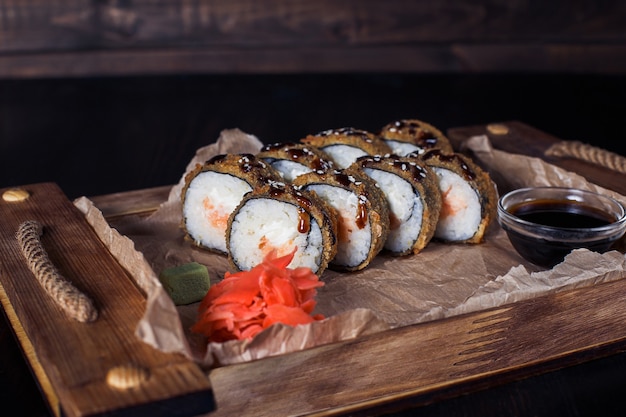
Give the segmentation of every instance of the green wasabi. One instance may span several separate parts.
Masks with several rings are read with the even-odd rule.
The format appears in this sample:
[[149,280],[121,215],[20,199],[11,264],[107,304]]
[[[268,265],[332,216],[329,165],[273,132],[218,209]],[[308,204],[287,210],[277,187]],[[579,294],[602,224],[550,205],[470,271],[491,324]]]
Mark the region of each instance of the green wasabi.
[[166,290],[176,305],[185,305],[201,301],[208,291],[210,287],[210,280],[207,268],[203,265],[196,262],[189,263],[164,269],[159,275],[159,279]]

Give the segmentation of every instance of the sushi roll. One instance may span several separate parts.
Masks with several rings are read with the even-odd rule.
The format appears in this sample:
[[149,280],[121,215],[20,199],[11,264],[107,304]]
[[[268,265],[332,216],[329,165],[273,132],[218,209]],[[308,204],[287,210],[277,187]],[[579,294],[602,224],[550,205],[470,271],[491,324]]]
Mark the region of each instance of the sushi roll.
[[400,256],[413,253],[417,254],[429,243],[435,232],[442,204],[442,200],[437,178],[433,171],[416,158],[409,158],[390,155],[382,157],[378,156],[367,156],[358,158],[353,166],[360,169],[377,183],[388,201],[390,214],[390,231],[384,246],[393,255]]
[[338,227],[338,236],[337,252],[330,265],[334,270],[355,271],[365,268],[382,249],[389,233],[389,212],[387,202],[383,193],[373,180],[358,170],[345,169],[322,172],[314,171],[297,177],[294,181],[294,185],[303,190],[314,193],[327,202],[336,212]]
[[316,196],[297,189],[290,184],[282,182],[273,182],[269,187],[248,193],[229,216],[226,234],[226,243],[229,259],[233,266],[239,270],[246,271],[261,263],[268,253],[275,251],[278,257],[295,252],[289,268],[308,267],[319,277],[327,267],[329,262],[335,255],[337,248],[337,223],[333,210],[322,200]]
[[300,143],[277,143],[263,146],[256,157],[264,160],[268,163],[281,174],[285,181],[290,182],[299,175],[312,171],[325,171],[333,168],[333,163],[326,154],[314,147]]
[[421,159],[434,171],[438,178],[438,182],[442,197],[442,207],[434,237],[442,241],[466,243],[479,243],[483,241],[487,228],[496,215],[497,193],[495,185],[487,172],[483,170],[468,157],[459,153],[445,153],[440,150],[434,149],[421,154],[410,154],[409,157],[415,157]]
[[256,188],[265,188],[272,181],[282,181],[280,175],[265,162],[250,154],[222,154],[214,157],[203,164],[200,164],[186,175],[185,182],[181,194],[183,228],[186,234],[197,246],[223,254],[227,253],[225,234],[229,216],[242,199],[245,194]]
[[381,129],[379,136],[391,149],[393,153],[402,156],[412,153],[416,153],[421,154],[431,149],[440,149],[446,153],[453,153],[453,148],[448,138],[437,128],[425,122],[415,119],[404,119],[389,123]]
[[310,135],[300,141],[303,143],[316,147],[328,155],[339,169],[343,169],[348,167],[355,162],[358,157],[366,155],[382,155],[390,153],[391,149],[379,138],[375,135],[364,130],[352,128],[342,128],[323,131],[315,135]]

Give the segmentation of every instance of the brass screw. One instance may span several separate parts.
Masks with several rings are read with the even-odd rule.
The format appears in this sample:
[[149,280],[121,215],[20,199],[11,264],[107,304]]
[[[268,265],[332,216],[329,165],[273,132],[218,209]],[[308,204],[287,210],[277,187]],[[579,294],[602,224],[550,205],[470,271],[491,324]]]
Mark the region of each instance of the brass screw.
[[112,387],[123,390],[139,386],[140,385],[149,379],[150,374],[147,369],[133,365],[120,365],[122,366],[117,366],[110,369],[107,374],[106,379],[107,384]]
[[493,123],[495,124],[491,124],[487,125],[487,129],[489,133],[496,135],[505,135],[509,133],[509,129],[506,125]]
[[30,197],[30,193],[23,189],[19,188],[10,189],[5,191],[2,196],[3,200],[7,202],[20,202],[25,200]]

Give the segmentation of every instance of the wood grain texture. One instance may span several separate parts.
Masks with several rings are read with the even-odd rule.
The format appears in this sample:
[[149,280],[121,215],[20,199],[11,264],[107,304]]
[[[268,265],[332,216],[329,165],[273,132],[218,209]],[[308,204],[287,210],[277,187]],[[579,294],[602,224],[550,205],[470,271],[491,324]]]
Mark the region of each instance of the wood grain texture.
[[[145,298],[127,274],[105,248],[80,213],[53,183],[24,186],[31,194],[29,199],[18,203],[0,202],[2,255],[0,281],[4,295],[2,299],[4,309],[15,312],[8,317],[20,322],[13,325],[23,330],[22,344],[32,347],[31,364],[39,374],[43,373],[54,393],[48,393],[48,398],[57,398],[60,405],[55,413],[71,416],[124,413],[133,408],[140,415],[147,410],[151,416],[159,412],[153,406],[171,398],[201,396],[206,400],[199,402],[204,410],[210,409],[212,395],[209,381],[198,367],[181,356],[165,354],[150,347],[134,336],[135,327],[145,308]],[[30,219],[39,221],[45,229],[41,239],[53,264],[77,287],[93,299],[100,313],[98,319],[92,323],[82,323],[69,319],[40,286],[28,268],[17,243],[15,233],[19,224]],[[113,367],[127,364],[143,367],[150,372],[150,378],[143,384],[130,390],[118,390],[106,384],[106,373]]]
[[619,0],[595,4],[563,2],[540,3],[452,0],[429,2],[359,0],[335,1],[274,0],[261,3],[252,0],[179,2],[166,1],[100,2],[61,1],[52,3],[38,0],[20,2],[0,1],[0,77],[27,77],[190,73],[263,72],[396,71],[517,71],[532,70],[566,72],[588,71],[605,73],[626,72],[626,35],[622,29],[626,19],[626,8]]
[[495,309],[419,325],[405,327],[351,341],[241,365],[218,368],[210,373],[218,405],[215,415],[337,415],[362,412],[369,407],[379,407],[411,399],[414,405],[426,400],[429,393],[459,385],[465,393],[484,388],[482,384],[490,378],[493,384],[576,363],[584,357],[586,351],[594,351],[597,356],[619,351],[626,346],[626,312],[622,307],[623,301],[614,294],[626,291],[626,282],[618,281],[610,284],[543,297]]

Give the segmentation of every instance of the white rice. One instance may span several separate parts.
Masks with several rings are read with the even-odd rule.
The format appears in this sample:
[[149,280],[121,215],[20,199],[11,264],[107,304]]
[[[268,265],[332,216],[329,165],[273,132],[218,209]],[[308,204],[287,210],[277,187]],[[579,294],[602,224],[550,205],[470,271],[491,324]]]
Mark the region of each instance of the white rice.
[[364,228],[359,228],[356,223],[358,210],[358,196],[354,193],[343,188],[325,184],[313,184],[306,186],[307,190],[311,190],[330,204],[338,212],[338,238],[337,253],[332,263],[338,265],[343,265],[349,267],[357,266],[367,259],[370,249],[372,238],[371,233],[371,225],[368,218]]
[[376,181],[379,187],[383,192],[389,204],[390,211],[399,223],[399,227],[390,229],[388,237],[385,243],[385,248],[394,252],[403,252],[412,248],[420,233],[422,225],[424,208],[420,196],[409,182],[402,178],[392,173],[382,170],[370,168],[364,168],[364,171],[368,176]]
[[449,241],[462,241],[471,238],[477,231],[482,220],[481,205],[478,193],[459,175],[447,169],[438,167],[432,167],[439,180],[439,187],[441,191],[443,200],[442,210],[435,233],[435,237]]
[[385,139],[385,143],[391,148],[391,153],[397,155],[401,156],[405,156],[412,152],[416,152],[420,154],[424,153],[424,149],[414,144],[395,140]]
[[183,208],[183,217],[187,231],[191,237],[197,244],[227,253],[225,235],[228,217],[240,202],[245,194],[253,189],[246,181],[231,175],[210,171],[206,171],[197,175],[191,182],[186,192]]
[[363,156],[368,154],[365,151],[357,147],[354,146],[339,144],[322,147],[322,151],[328,154],[331,158],[337,167],[341,169],[345,169],[355,162],[358,157]]
[[237,265],[244,270],[248,270],[262,262],[264,256],[273,249],[278,250],[278,256],[287,255],[297,246],[297,251],[289,267],[308,267],[314,272],[318,270],[321,261],[323,250],[323,242],[322,233],[318,224],[313,217],[310,217],[310,228],[308,233],[301,233],[298,229],[300,222],[300,215],[299,208],[293,204],[267,198],[255,198],[247,201],[236,213],[230,231],[230,243],[229,252]]
[[298,176],[312,171],[312,169],[300,163],[294,161],[279,159],[271,161],[270,165],[279,172],[282,177],[288,182],[292,181]]

